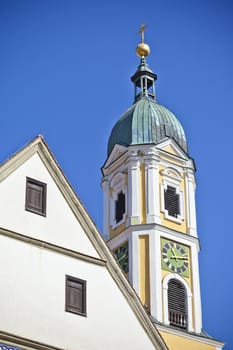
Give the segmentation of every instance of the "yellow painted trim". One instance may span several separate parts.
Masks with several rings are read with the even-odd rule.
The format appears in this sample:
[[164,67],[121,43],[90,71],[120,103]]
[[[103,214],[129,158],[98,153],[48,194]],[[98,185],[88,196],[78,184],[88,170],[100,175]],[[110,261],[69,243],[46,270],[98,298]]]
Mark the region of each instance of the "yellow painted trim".
[[139,287],[139,295],[143,305],[146,306],[148,311],[150,311],[150,278],[149,274],[150,274],[149,262],[150,258],[149,253],[149,235],[141,235],[143,236],[139,236],[139,282],[140,280]]
[[112,197],[113,192],[113,188],[111,186],[109,189],[109,196]]
[[176,153],[173,147],[169,145],[170,146],[165,147],[164,150],[165,151],[174,155],[178,155],[177,152]]
[[[177,158],[175,159],[171,159],[171,157],[167,156],[165,155],[167,154],[160,154],[161,159],[163,162],[163,160],[167,162],[175,165],[182,166],[184,162],[184,160],[182,159]],[[172,153],[171,153],[172,155],[174,154]]]
[[127,220],[127,216],[126,215],[124,222],[115,228],[113,229],[111,225],[110,226],[109,233],[110,231],[110,239],[121,233],[126,227],[126,225],[125,221]]
[[186,337],[185,336],[172,334],[166,332],[160,331],[161,335],[167,346],[169,350],[212,350],[216,350],[216,346],[207,344],[203,341],[200,339],[197,340],[184,338]]
[[145,188],[146,184],[145,177],[145,164],[141,164],[140,167],[140,179],[141,181],[140,186],[141,202],[140,200],[141,218],[141,222],[142,224],[146,224],[146,193]]
[[[180,189],[183,193],[184,201],[183,205],[184,215],[184,219],[181,223],[170,220],[166,218],[163,212],[160,212],[161,224],[164,226],[169,228],[183,233],[187,233],[187,229],[186,210],[186,192],[185,183],[184,179],[182,179],[180,185]],[[159,168],[159,181],[160,191],[160,195],[164,195],[161,192],[161,186],[163,182],[163,177],[161,173],[166,167],[160,165]]]

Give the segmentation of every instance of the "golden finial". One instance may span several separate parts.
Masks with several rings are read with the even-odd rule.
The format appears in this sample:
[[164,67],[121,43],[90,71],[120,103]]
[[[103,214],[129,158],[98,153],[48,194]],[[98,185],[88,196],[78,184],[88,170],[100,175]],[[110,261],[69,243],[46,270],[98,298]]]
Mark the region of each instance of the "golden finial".
[[142,24],[138,33],[139,34],[140,32],[141,36],[141,43],[137,45],[136,52],[139,57],[145,57],[149,55],[150,53],[150,49],[149,45],[145,44],[144,39],[144,33],[147,26],[148,25]]

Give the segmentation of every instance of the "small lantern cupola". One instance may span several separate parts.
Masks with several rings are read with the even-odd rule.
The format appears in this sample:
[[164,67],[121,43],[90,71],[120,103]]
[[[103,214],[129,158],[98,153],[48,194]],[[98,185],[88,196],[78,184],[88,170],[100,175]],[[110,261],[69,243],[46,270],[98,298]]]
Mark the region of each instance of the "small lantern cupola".
[[141,39],[141,43],[138,44],[136,50],[137,55],[141,58],[140,63],[137,70],[133,76],[132,75],[131,80],[134,84],[135,88],[135,102],[139,100],[141,98],[150,98],[154,100],[155,100],[155,80],[157,79],[157,75],[152,72],[146,62],[146,58],[144,58],[150,54],[150,47],[144,41],[144,37],[145,25],[140,26]]

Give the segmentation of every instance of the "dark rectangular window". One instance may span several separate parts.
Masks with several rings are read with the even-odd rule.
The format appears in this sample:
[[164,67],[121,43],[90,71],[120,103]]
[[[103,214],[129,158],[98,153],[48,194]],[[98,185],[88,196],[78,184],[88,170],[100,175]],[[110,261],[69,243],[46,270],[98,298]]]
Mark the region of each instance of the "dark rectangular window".
[[168,212],[169,215],[174,217],[177,218],[177,217],[180,213],[180,207],[179,198],[179,194],[176,193],[176,188],[170,187],[172,186],[167,186],[167,188],[164,192],[165,200],[165,208]]
[[116,223],[120,222],[123,218],[123,216],[125,213],[125,194],[121,191],[118,195],[117,199],[115,203],[115,217]]
[[26,180],[26,198],[25,209],[28,211],[45,216],[46,216],[46,198],[47,186],[46,184],[34,179],[27,177]]
[[65,310],[69,312],[75,313],[84,316],[86,316],[86,281],[70,276],[66,276],[66,293]]

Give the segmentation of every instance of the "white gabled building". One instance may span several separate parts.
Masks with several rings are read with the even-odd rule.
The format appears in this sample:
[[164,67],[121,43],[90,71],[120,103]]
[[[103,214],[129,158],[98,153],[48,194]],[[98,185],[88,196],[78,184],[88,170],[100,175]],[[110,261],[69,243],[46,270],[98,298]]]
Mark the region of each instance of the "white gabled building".
[[128,282],[112,254],[70,185],[42,137],[38,136],[25,147],[0,166],[0,292],[0,349],[7,350],[15,348],[25,350],[32,349],[105,350],[133,349],[137,350],[168,349],[134,291]]

